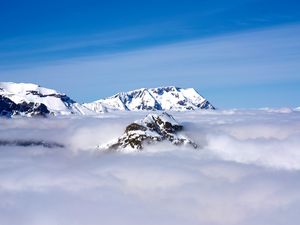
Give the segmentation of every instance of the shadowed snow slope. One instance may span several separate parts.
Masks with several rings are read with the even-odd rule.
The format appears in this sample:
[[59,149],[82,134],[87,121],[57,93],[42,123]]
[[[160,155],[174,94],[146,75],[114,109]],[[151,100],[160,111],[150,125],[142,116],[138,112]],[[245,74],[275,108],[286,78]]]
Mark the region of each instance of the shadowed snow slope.
[[111,97],[103,99],[90,103],[83,104],[88,108],[95,111],[100,112],[107,111],[120,110],[124,111],[126,110],[130,111],[145,110],[163,110],[182,111],[200,109],[215,109],[206,99],[198,94],[193,88],[189,88],[185,89],[172,86],[167,87],[163,87],[146,89],[146,88],[139,89],[127,92],[122,92],[115,95]]
[[236,110],[218,111],[199,111],[177,112],[171,113],[185,128],[184,132],[199,145],[199,150],[173,145],[167,141],[147,146],[141,151],[127,153],[121,152],[105,153],[94,147],[100,143],[106,143],[122,135],[127,125],[146,116],[147,112],[116,112],[108,114],[101,114],[96,117],[52,117],[48,119],[32,118],[0,119],[0,140],[9,143],[25,140],[43,141],[43,143],[56,143],[65,148],[48,148],[38,145],[25,147],[8,145],[0,145],[0,225],[20,224],[25,225],[97,225],[101,224],[110,225],[184,225],[298,225],[300,218],[300,113],[274,110],[262,110],[240,111]]
[[66,95],[51,89],[41,87],[35,84],[27,83],[0,82],[0,115],[10,116],[17,115],[35,116],[36,115],[46,116],[47,114],[60,115],[78,114],[81,115],[91,113],[91,111],[77,103]]

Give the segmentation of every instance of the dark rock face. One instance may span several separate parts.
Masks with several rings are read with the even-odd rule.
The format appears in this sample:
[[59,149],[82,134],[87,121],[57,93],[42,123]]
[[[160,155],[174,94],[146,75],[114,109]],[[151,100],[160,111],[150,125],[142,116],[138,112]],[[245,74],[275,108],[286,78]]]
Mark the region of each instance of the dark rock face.
[[31,116],[40,116],[44,117],[48,115],[50,112],[46,106],[44,104],[40,103],[36,103],[30,102],[31,103],[23,102],[17,104],[8,98],[1,95],[0,96],[0,116],[10,117],[16,115],[23,115],[23,114]]
[[198,146],[192,141],[186,137],[177,133],[183,130],[183,126],[182,126],[169,114],[165,112],[161,114],[150,114],[146,116],[143,120],[137,121],[127,126],[123,135],[116,140],[106,145],[98,146],[101,149],[136,149],[141,150],[145,144],[154,144],[154,143],[166,140],[170,142],[175,145],[190,145],[195,148]]
[[9,117],[13,114],[13,110],[16,108],[16,104],[14,102],[7,98],[1,95],[0,96],[0,116],[4,116]]
[[217,109],[213,106],[211,104],[209,101],[206,100],[202,103],[197,105],[197,107],[204,109],[210,109],[214,110]]

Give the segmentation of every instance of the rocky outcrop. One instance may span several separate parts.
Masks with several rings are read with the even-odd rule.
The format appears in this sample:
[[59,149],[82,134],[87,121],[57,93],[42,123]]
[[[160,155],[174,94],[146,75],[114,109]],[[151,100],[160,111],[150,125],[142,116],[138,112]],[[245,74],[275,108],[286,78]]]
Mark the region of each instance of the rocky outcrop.
[[183,130],[183,126],[178,123],[172,116],[165,112],[160,114],[150,114],[146,116],[143,120],[136,121],[132,123],[127,126],[123,135],[117,139],[107,144],[98,146],[99,149],[115,149],[113,150],[122,149],[135,149],[139,150],[143,149],[144,145],[157,143],[165,140],[170,142],[175,145],[189,145],[194,148],[197,148],[197,144],[179,132]]
[[50,112],[48,109],[45,105],[41,103],[37,103],[29,102],[30,103],[24,102],[26,101],[17,104],[9,99],[5,97],[0,95],[0,116],[10,117],[12,116],[19,115],[36,116],[40,116],[44,117],[48,115]]

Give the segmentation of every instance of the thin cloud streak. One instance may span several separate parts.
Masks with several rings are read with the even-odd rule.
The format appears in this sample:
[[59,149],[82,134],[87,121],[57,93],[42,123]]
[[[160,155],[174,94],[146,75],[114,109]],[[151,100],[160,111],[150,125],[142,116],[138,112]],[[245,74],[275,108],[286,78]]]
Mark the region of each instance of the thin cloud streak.
[[[13,68],[17,65],[24,66],[24,64],[35,65],[40,63],[49,61],[52,62],[58,61],[65,58],[74,58],[90,54],[92,55],[99,54],[103,54],[103,52],[112,52],[116,51],[116,48],[122,48],[126,49],[125,46],[128,45],[127,49],[136,42],[137,43],[145,41],[149,39],[154,39],[162,35],[157,31],[164,30],[173,34],[173,36],[180,33],[182,29],[178,29],[181,25],[175,21],[171,22],[168,22],[152,25],[137,26],[98,33],[69,36],[71,35],[60,36],[50,35],[46,37],[44,35],[11,39],[0,41],[0,49],[2,50],[0,54],[0,61],[3,67]],[[27,61],[23,58],[24,62],[15,60],[23,57],[27,57],[29,61]],[[73,53],[67,56],[62,53]],[[39,62],[39,57],[44,59]],[[49,57],[50,54],[54,55],[53,57]],[[95,52],[91,52],[94,48]],[[11,60],[14,63],[10,63]]]
[[[159,46],[133,51],[102,55],[97,57],[85,57],[61,61],[48,65],[22,69],[10,70],[2,70],[1,75],[2,80],[35,82],[58,89],[63,90],[80,101],[87,101],[111,95],[117,92],[143,87],[151,87],[171,84],[186,87],[192,86],[198,88],[234,87],[240,85],[245,85],[280,82],[299,82],[300,61],[300,24],[280,27],[275,27],[271,29],[239,33],[217,37]],[[82,96],[82,91],[76,93],[76,89],[86,89],[90,99],[85,99],[86,96]],[[68,88],[60,83],[69,83]],[[98,89],[101,84],[101,90]]]

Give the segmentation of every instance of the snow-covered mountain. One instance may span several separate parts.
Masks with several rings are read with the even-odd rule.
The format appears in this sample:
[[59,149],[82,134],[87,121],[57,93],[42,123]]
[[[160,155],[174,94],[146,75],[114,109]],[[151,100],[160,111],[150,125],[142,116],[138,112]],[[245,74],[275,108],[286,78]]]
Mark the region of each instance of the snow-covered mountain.
[[39,115],[40,116],[45,116],[49,114],[56,115],[64,115],[77,114],[81,115],[91,113],[91,111],[73,100],[66,95],[58,92],[52,89],[41,87],[35,84],[27,83],[0,82],[0,116],[8,116],[8,117],[16,115],[33,116]]
[[182,111],[200,109],[215,109],[206,99],[201,96],[192,88],[183,89],[172,86],[148,89],[144,88],[126,92],[122,92],[110,97],[93,102],[81,105],[73,100],[65,94],[60,93],[55,90],[42,87],[35,84],[29,83],[0,82],[0,116],[7,116],[9,117],[17,115],[28,116],[45,116],[49,114],[54,115],[68,115],[72,114],[83,115],[88,115],[105,112],[116,111],[161,110]]
[[127,126],[123,135],[117,139],[110,142],[106,144],[98,146],[98,149],[109,150],[114,150],[125,149],[130,151],[135,150],[142,150],[145,144],[154,144],[158,142],[164,141],[168,141],[175,145],[188,145],[194,148],[197,148],[197,144],[182,134],[178,133],[183,130],[183,126],[178,123],[170,114],[164,112],[160,114],[148,114],[144,119],[135,121]]
[[182,111],[200,109],[215,109],[213,105],[203,97],[196,92],[193,88],[180,88],[172,86],[166,87],[152,88],[148,89],[144,88],[131,91],[127,92],[122,92],[110,97],[93,102],[84,104],[84,106],[92,110],[97,112],[101,112],[119,110],[125,111],[150,110],[161,110]]

